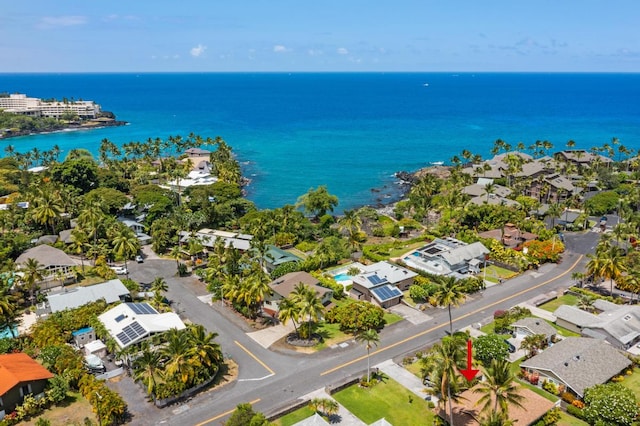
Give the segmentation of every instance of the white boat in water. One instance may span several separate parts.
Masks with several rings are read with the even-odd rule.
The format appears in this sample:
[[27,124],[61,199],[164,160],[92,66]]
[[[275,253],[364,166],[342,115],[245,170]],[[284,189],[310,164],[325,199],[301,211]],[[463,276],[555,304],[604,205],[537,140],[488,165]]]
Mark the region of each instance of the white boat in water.
[[434,162],[430,162],[430,165],[435,166],[440,166],[444,165],[444,162],[442,161],[438,161]]

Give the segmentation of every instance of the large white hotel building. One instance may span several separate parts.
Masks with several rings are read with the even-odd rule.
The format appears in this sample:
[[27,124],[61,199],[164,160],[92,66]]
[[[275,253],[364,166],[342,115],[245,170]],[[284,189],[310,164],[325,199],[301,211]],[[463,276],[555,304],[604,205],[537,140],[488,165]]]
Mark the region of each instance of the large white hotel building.
[[94,119],[101,111],[100,105],[96,104],[92,101],[70,101],[66,102],[54,100],[55,101],[45,101],[38,98],[34,98],[28,97],[24,94],[11,94],[8,96],[0,96],[0,109],[8,112],[31,116],[60,118],[63,114],[71,112],[76,114],[82,119]]

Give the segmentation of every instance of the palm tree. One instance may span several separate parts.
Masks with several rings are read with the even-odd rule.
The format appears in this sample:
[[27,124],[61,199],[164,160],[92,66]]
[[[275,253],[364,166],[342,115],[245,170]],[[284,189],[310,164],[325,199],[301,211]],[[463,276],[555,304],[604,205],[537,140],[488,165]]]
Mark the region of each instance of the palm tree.
[[367,382],[370,382],[370,350],[378,344],[380,340],[377,331],[373,329],[367,329],[369,330],[359,332],[354,339],[359,342],[364,343],[367,353]]
[[188,383],[193,377],[195,372],[194,367],[194,362],[191,356],[192,347],[189,340],[189,336],[185,330],[170,329],[165,335],[167,339],[167,344],[160,349],[161,355],[167,358],[164,372],[165,376],[165,380],[169,381],[177,379],[183,383]]
[[97,202],[92,202],[82,209],[78,217],[78,223],[82,228],[90,230],[90,235],[92,235],[94,240],[94,244],[97,244],[98,236],[101,225],[104,221],[105,215],[101,204]]
[[15,320],[17,316],[17,312],[13,304],[9,295],[4,290],[0,290],[0,318],[2,321],[0,325],[6,326],[11,332],[13,337],[16,337],[13,325]]
[[348,210],[344,212],[344,216],[338,222],[340,229],[347,232],[350,244],[354,250],[358,249],[360,245],[358,238],[359,233],[361,232],[362,220],[357,210]]
[[157,293],[164,293],[168,290],[168,286],[164,278],[160,277],[156,277],[152,282],[150,288],[152,292]]
[[48,225],[50,227],[52,234],[55,234],[55,223],[64,211],[59,199],[56,197],[56,193],[49,188],[38,189],[36,197],[33,200],[33,208],[32,213],[34,220],[44,226]]
[[214,332],[209,333],[202,325],[198,324],[199,325],[193,325],[188,328],[188,336],[192,346],[190,350],[191,354],[199,365],[207,369],[209,373],[213,373],[223,361],[223,357],[220,345],[215,342],[214,341],[218,334]]
[[154,394],[157,386],[157,377],[159,373],[161,357],[161,355],[158,351],[150,349],[149,345],[145,345],[144,349],[140,353],[134,363],[134,379],[141,382],[146,385],[148,395]]
[[610,294],[613,295],[613,281],[618,280],[627,269],[618,247],[603,244],[602,247],[599,243],[595,255],[590,255],[590,259],[587,265],[587,271],[595,277],[600,278],[606,278],[610,279]]
[[324,307],[316,292],[312,290],[304,284],[301,283],[297,285],[306,287],[302,297],[297,301],[300,305],[300,311],[301,317],[307,317],[307,323],[308,327],[307,332],[307,337],[310,341],[312,337],[312,325],[313,321],[317,321],[321,318],[324,311]]
[[310,401],[309,405],[311,409],[317,412],[320,412],[328,416],[330,416],[337,413],[339,409],[339,404],[334,400],[330,398],[315,398]]
[[124,258],[127,278],[128,278],[128,271],[127,262],[128,258],[134,255],[139,251],[139,241],[132,230],[123,226],[118,231],[112,241],[114,253],[118,256]]
[[491,411],[484,416],[479,419],[479,426],[511,426],[515,425],[515,421],[508,419],[503,413],[499,412]]
[[39,262],[39,261],[33,258],[28,258],[23,265],[22,269],[23,275],[21,279],[28,290],[30,294],[30,299],[33,305],[35,302],[35,293],[37,289],[37,283],[43,281],[45,276],[46,272],[43,266]]
[[300,319],[301,311],[300,305],[295,302],[289,298],[284,298],[286,299],[281,300],[278,307],[278,319],[285,325],[290,319],[294,326],[295,334],[299,335],[296,322]]
[[86,232],[81,228],[78,227],[73,229],[71,233],[72,241],[70,247],[76,254],[80,255],[82,268],[83,274],[85,270],[84,264],[85,250],[88,246],[88,236]]
[[510,369],[510,363],[503,359],[493,359],[485,374],[485,380],[477,385],[473,393],[483,394],[476,404],[482,404],[482,412],[502,412],[508,417],[508,409],[510,404],[522,408],[521,402],[525,398],[518,393],[519,387],[515,381],[515,377]]
[[453,334],[452,319],[451,307],[453,306],[457,307],[464,301],[466,297],[462,289],[460,282],[454,277],[445,277],[441,279],[441,284],[429,300],[433,306],[447,306],[448,310],[450,327],[450,334]]
[[457,334],[443,338],[441,343],[432,347],[425,357],[420,360],[421,366],[421,374],[423,379],[430,378],[433,383],[439,383],[439,388],[440,402],[448,401],[449,411],[449,425],[453,426],[452,399],[461,386],[458,371],[466,367],[466,357],[465,351],[467,335],[462,333],[455,333]]
[[577,307],[582,310],[589,312],[593,312],[593,305],[596,299],[594,296],[583,294],[579,295],[577,306]]

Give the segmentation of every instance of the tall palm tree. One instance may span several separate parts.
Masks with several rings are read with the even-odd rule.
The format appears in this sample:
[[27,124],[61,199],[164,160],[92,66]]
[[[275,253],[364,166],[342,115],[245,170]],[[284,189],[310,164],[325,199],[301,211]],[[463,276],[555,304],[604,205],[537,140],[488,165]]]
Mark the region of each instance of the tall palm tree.
[[92,202],[84,207],[81,211],[78,217],[78,224],[85,229],[88,229],[93,238],[95,245],[97,242],[101,226],[105,218],[105,214],[101,204],[98,202]]
[[164,293],[169,290],[168,289],[168,285],[163,277],[156,277],[152,282],[150,288],[152,292],[157,293]]
[[524,398],[519,392],[519,387],[515,381],[515,377],[510,369],[510,363],[503,359],[493,359],[490,365],[486,370],[485,377],[486,380],[478,384],[473,393],[483,394],[477,403],[482,405],[481,410],[485,412],[503,412],[508,418],[508,409],[510,404],[522,408],[522,402]]
[[307,335],[309,341],[312,337],[312,323],[321,319],[324,312],[324,307],[321,302],[321,301],[316,292],[312,290],[307,286],[307,290],[304,295],[300,300],[301,317],[307,317]]
[[377,346],[380,340],[377,331],[373,329],[367,329],[369,330],[359,332],[354,339],[359,342],[364,343],[367,353],[367,382],[370,382],[370,351],[373,347]]
[[297,321],[299,321],[301,313],[301,308],[299,304],[289,298],[285,298],[280,301],[278,308],[278,319],[284,324],[291,320],[294,326],[295,334],[299,336],[297,325]]
[[160,351],[161,355],[167,358],[164,372],[166,381],[177,380],[188,384],[193,377],[195,372],[194,367],[194,361],[191,357],[191,344],[189,340],[189,336],[185,330],[170,329],[165,335],[167,339],[166,345],[162,347]]
[[21,279],[25,286],[28,290],[30,295],[30,299],[33,305],[35,302],[35,293],[37,289],[37,284],[44,280],[46,272],[43,265],[40,264],[39,261],[33,258],[28,258],[21,269],[22,269],[23,275]]
[[88,236],[86,232],[80,227],[76,227],[71,231],[72,241],[70,247],[76,254],[80,255],[81,260],[82,272],[84,273],[85,269],[84,265],[85,249],[88,248]]
[[34,220],[44,226],[49,226],[52,234],[55,234],[55,223],[64,211],[59,199],[56,197],[56,193],[49,188],[44,188],[38,190],[36,195],[33,200],[33,208],[32,213]]
[[441,403],[448,402],[449,412],[449,425],[454,426],[453,418],[452,401],[456,394],[463,384],[458,373],[462,369],[466,367],[466,355],[465,351],[467,335],[462,333],[458,333],[443,338],[441,343],[436,345],[431,348],[425,357],[421,359],[421,374],[423,379],[430,378],[433,383],[439,384],[439,399]]
[[615,246],[608,246],[602,245],[598,251],[597,247],[595,255],[590,255],[590,259],[587,264],[587,272],[597,278],[604,278],[610,280],[610,294],[613,295],[613,281],[619,279],[627,269],[619,249]]
[[9,294],[5,290],[0,290],[0,330],[4,326],[8,328],[11,332],[13,337],[16,337],[14,329],[14,323],[17,316],[17,312]]
[[515,423],[515,421],[508,419],[503,413],[499,412],[492,411],[483,416],[479,420],[479,426],[513,426]]
[[133,231],[126,227],[122,226],[115,235],[112,241],[114,253],[118,256],[124,258],[127,278],[128,278],[128,267],[127,263],[128,259],[137,253],[139,249],[139,241]]
[[466,296],[459,281],[454,277],[445,277],[440,280],[440,284],[437,290],[429,299],[430,303],[435,306],[448,307],[449,320],[450,326],[450,334],[453,334],[452,319],[451,307],[453,306],[457,307],[465,300]]
[[362,220],[357,210],[348,210],[344,212],[344,215],[338,222],[341,230],[346,231],[348,235],[349,243],[355,251],[359,248],[360,244],[358,240],[358,236],[361,231]]

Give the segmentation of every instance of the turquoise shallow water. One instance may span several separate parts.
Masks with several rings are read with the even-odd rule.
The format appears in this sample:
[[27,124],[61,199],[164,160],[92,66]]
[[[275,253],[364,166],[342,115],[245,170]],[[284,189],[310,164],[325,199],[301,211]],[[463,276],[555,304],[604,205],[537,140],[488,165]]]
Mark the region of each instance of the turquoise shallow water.
[[640,148],[640,74],[529,74],[373,73],[357,74],[329,73],[269,74],[232,73],[228,74],[0,74],[0,92],[20,92],[37,97],[92,99],[131,124],[124,127],[33,136],[0,141],[0,149],[11,143],[19,152],[34,148],[47,149],[57,143],[65,152],[77,146],[96,151],[103,137],[118,143],[193,132],[205,136],[222,136],[235,150],[247,176],[253,179],[247,194],[260,208],[270,208],[293,202],[311,187],[324,184],[341,199],[339,210],[394,199],[397,187],[393,174],[401,170],[412,171],[436,161],[447,161],[464,149],[488,157],[494,140],[501,138],[515,146],[520,140],[528,146],[537,140],[549,140],[561,150],[569,139],[575,140],[578,148],[601,145],[616,136],[626,147]]

